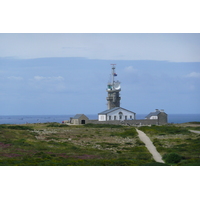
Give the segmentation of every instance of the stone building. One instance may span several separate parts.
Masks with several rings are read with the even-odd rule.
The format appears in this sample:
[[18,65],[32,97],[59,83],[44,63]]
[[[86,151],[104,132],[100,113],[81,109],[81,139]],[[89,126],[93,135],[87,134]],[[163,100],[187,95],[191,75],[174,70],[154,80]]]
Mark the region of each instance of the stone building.
[[70,119],[70,123],[73,124],[79,125],[82,124],[87,124],[89,120],[88,117],[83,114],[77,114],[72,118]]
[[166,113],[165,113],[163,109],[159,110],[160,109],[156,109],[155,112],[152,112],[148,114],[145,118],[146,119],[152,120],[156,120],[158,121],[158,125],[167,124],[168,122],[168,117]]

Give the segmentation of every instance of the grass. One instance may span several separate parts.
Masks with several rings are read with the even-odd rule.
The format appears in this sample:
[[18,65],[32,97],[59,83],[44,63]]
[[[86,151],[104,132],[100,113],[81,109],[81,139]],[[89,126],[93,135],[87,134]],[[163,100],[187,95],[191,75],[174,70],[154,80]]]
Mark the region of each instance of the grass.
[[194,121],[196,122],[189,122],[189,124],[196,124],[200,125],[200,122]]
[[166,162],[165,164],[157,163],[153,160],[152,156],[146,148],[143,142],[141,142],[135,129],[136,128],[119,125],[89,124],[78,126],[79,125],[68,126],[55,123],[48,123],[44,124],[12,125],[0,124],[0,165],[7,166],[166,166],[170,165],[187,166],[200,166],[200,134],[193,133],[188,130],[200,127],[198,124],[193,125],[187,124],[179,125],[157,126],[148,126],[140,127],[139,129],[145,132],[150,138],[163,158]]
[[31,124],[22,126],[12,125],[1,125],[0,130],[0,165],[9,166],[13,165],[22,166],[99,166],[138,166],[147,163],[153,162],[152,156],[145,147],[145,146],[138,143],[138,137],[134,128],[129,128],[122,126],[114,126],[116,125],[109,126],[105,125],[97,126],[87,125],[89,126],[61,126],[56,123],[51,123],[49,124]]
[[[150,138],[152,140],[158,151],[163,157],[163,158],[166,162],[167,163],[173,165],[185,166],[190,165],[200,165],[200,134],[193,133],[189,131],[192,127],[178,125],[180,126],[168,125],[170,126],[162,126],[140,127],[140,130],[144,131]],[[179,162],[175,162],[176,158]]]
[[84,127],[91,128],[123,128],[125,127],[121,125],[107,124],[95,124],[87,123],[89,124],[85,124]]
[[145,131],[143,132],[148,131],[148,133],[164,135],[167,134],[186,134],[190,133],[188,129],[184,127],[180,127],[169,125],[167,125],[159,126],[154,125],[150,127],[148,126],[146,126],[140,127],[140,130]]
[[47,127],[68,127],[68,125],[66,124],[62,124],[55,122],[51,122],[53,123],[46,123],[48,124]]
[[186,128],[190,129],[191,130],[195,130],[200,131],[200,127],[195,127],[187,126]]
[[7,129],[22,130],[32,130],[34,129],[30,126],[16,125],[9,125],[3,124],[1,125],[0,126],[0,130],[3,129]]

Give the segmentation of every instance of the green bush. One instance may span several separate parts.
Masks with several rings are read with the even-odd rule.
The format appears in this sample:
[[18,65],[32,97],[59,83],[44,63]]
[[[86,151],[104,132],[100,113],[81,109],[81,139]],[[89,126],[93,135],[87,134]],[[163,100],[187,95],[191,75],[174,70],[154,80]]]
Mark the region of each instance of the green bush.
[[178,166],[200,166],[200,159],[198,158],[192,158],[194,159],[190,159],[182,160],[179,164],[178,162]]
[[90,128],[123,128],[123,126],[121,125],[107,124],[97,124],[87,123],[89,124],[85,124],[84,126]]
[[6,126],[8,125],[2,124],[0,125],[0,129],[4,129],[8,127]]
[[140,139],[136,139],[136,140],[135,144],[140,146],[144,146],[145,145]]
[[68,125],[66,124],[62,124],[55,122],[51,122],[53,123],[50,123],[46,126],[49,127],[68,127]]
[[100,145],[104,148],[115,148],[121,145],[118,143],[110,143],[106,142],[102,142],[100,143],[95,143],[99,145]]
[[154,140],[153,138],[153,144],[156,146],[162,146],[162,145],[159,139],[155,138]]
[[182,127],[178,127],[170,125],[169,127],[169,125],[157,126],[155,125],[150,127],[149,126],[145,126],[138,128],[141,130],[145,132],[145,133],[156,134],[162,135],[165,134],[187,134],[191,132],[186,128]]
[[168,153],[170,154],[165,154],[163,157],[163,159],[166,163],[171,164],[175,164],[179,163],[182,159],[182,156],[178,155],[180,154],[172,153]]
[[127,129],[123,132],[119,133],[113,133],[109,136],[119,136],[124,138],[129,137],[136,137],[138,134],[136,130],[134,129],[136,128],[130,128],[132,129]]
[[147,163],[140,166],[169,166],[169,165],[165,163],[153,162],[151,163]]
[[33,128],[29,126],[17,125],[10,125],[2,124],[1,126],[0,124],[0,129],[7,129],[22,130],[33,130]]
[[33,146],[31,144],[27,143],[26,139],[22,139],[24,138],[20,139],[14,140],[12,142],[13,145],[20,146]]
[[195,121],[193,122],[188,122],[191,124],[200,124],[200,122]]

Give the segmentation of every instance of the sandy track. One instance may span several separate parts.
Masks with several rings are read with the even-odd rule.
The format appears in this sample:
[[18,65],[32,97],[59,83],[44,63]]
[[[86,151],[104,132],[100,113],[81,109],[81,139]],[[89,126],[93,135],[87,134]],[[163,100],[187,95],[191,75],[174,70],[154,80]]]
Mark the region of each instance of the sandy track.
[[161,156],[154,145],[153,144],[149,137],[143,132],[137,129],[136,129],[138,133],[138,135],[140,139],[145,145],[146,147],[153,156],[154,160],[157,162],[164,163],[164,161],[163,161]]
[[195,133],[200,134],[200,131],[192,130],[189,131]]

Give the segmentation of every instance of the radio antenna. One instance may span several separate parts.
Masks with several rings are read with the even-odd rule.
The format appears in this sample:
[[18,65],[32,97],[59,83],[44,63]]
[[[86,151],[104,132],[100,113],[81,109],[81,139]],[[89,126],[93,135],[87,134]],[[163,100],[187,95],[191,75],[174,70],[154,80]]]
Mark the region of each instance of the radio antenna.
[[110,64],[113,66],[112,69],[112,84],[114,87],[114,79],[115,69],[115,65],[117,64]]

